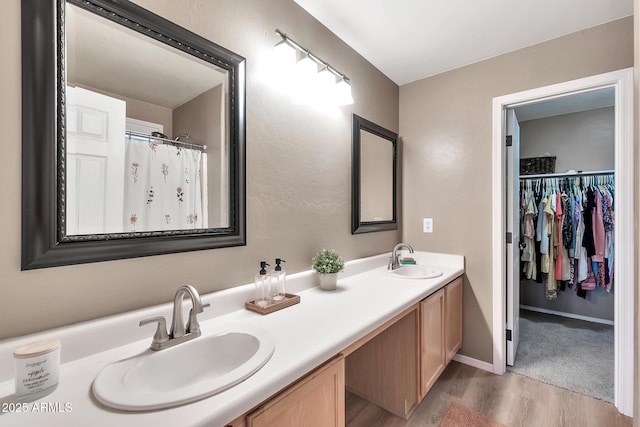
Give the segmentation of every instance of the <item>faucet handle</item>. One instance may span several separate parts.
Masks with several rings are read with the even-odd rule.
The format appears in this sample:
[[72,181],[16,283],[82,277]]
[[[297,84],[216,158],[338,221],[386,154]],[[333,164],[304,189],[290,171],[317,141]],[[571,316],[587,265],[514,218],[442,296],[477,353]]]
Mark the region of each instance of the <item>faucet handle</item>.
[[151,323],[156,322],[158,323],[156,331],[153,337],[151,348],[153,349],[158,344],[166,342],[169,340],[169,336],[167,332],[166,324],[166,320],[162,315],[157,317],[149,318],[140,321],[139,326],[142,326]]
[[[189,333],[195,333],[199,335],[200,334],[200,330],[199,323],[197,319],[197,313],[192,309],[194,308],[190,309],[188,321],[186,327],[186,332]],[[205,303],[207,304],[202,304],[202,308],[204,309],[205,308],[210,307],[211,303]]]

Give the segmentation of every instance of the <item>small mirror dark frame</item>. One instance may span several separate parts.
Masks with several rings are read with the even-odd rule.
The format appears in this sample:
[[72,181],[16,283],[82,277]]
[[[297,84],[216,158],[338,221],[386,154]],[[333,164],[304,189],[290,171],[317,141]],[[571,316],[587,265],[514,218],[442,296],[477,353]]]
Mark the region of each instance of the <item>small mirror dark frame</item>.
[[[352,138],[352,234],[356,234],[397,229],[397,134],[361,117],[353,113]],[[393,205],[392,210],[392,219],[381,221],[362,221],[361,218],[361,150],[361,131],[365,131],[385,139],[389,140],[392,145],[392,161],[393,187],[392,201]]]
[[229,191],[230,199],[229,226],[224,228],[69,236],[65,235],[65,115],[64,0],[22,0],[21,8],[22,44],[22,253],[21,270],[216,248],[246,245],[245,170],[245,80],[246,64],[244,58],[126,0],[68,0],[68,2],[197,57],[227,71],[229,82]]

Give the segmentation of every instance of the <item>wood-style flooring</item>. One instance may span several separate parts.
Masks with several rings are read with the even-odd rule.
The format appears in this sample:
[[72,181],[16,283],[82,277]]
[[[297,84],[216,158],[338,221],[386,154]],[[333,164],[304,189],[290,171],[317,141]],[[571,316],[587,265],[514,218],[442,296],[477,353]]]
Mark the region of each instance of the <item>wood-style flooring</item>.
[[612,404],[585,396],[512,373],[497,375],[457,362],[451,362],[409,420],[405,421],[350,393],[346,396],[346,422],[348,427],[409,427],[438,426],[453,401],[485,415],[510,427],[632,427],[632,418],[621,415]]

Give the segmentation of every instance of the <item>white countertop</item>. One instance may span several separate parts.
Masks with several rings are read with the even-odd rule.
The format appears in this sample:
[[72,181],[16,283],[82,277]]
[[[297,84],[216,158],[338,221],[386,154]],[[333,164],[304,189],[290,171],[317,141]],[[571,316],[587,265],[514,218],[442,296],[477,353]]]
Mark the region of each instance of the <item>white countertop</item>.
[[[159,306],[20,338],[0,342],[0,400],[0,426],[31,426],[36,425],[59,426],[81,425],[126,427],[146,425],[167,426],[224,426],[309,372],[379,326],[465,272],[463,256],[416,252],[414,256],[419,264],[437,267],[444,274],[436,278],[422,280],[394,278],[385,273],[388,254],[348,262],[344,274],[339,278],[337,290],[328,292],[314,286],[314,277],[309,271],[288,276],[288,291],[300,295],[301,303],[265,316],[243,309],[243,302],[251,298],[253,284],[205,295],[201,299],[212,304],[208,315],[200,318],[203,335],[207,335],[207,330],[226,323],[250,323],[268,330],[276,340],[275,352],[263,368],[241,383],[219,394],[180,407],[148,412],[127,412],[109,409],[97,403],[91,392],[92,382],[101,369],[108,364],[144,351],[149,346],[154,327],[137,328],[140,319],[158,315],[170,315],[171,303]],[[48,396],[20,407],[15,408],[12,350],[27,342],[50,337],[62,337],[63,360],[58,388]],[[101,349],[98,342],[111,344],[107,349]],[[122,328],[130,328],[129,334]],[[20,408],[27,412],[15,412]]]

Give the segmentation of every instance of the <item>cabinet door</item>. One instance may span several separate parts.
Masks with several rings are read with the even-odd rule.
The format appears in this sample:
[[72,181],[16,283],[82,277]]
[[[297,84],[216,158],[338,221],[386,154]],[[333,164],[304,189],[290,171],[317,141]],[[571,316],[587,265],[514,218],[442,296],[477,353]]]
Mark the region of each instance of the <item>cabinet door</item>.
[[246,420],[246,418],[243,414],[243,416],[233,421],[225,426],[226,427],[246,427],[245,418]]
[[446,348],[446,363],[448,364],[452,358],[460,348],[462,344],[462,315],[463,293],[463,277],[459,277],[446,286],[445,291],[445,326]]
[[289,388],[268,401],[263,405],[248,415],[246,422],[246,427],[301,427],[341,427],[345,425],[345,395],[344,372],[344,357],[340,356],[299,381]]
[[419,308],[416,304],[407,314],[355,351],[346,357],[346,384],[349,391],[406,420],[417,406],[419,395]]
[[424,397],[443,371],[446,365],[445,358],[445,342],[444,311],[445,289],[441,289],[420,303],[421,333],[421,365],[420,400]]

